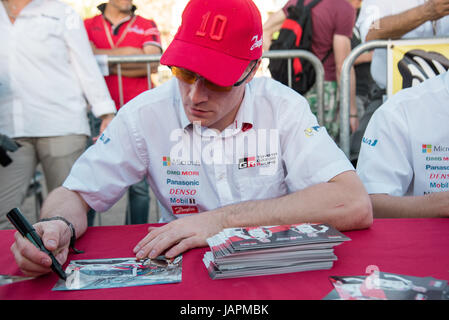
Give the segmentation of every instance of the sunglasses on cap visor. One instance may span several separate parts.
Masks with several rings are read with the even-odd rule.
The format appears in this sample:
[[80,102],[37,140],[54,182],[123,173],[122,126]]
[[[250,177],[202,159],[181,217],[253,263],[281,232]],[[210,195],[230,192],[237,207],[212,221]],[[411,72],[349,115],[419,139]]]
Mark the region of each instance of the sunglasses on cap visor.
[[181,68],[173,66],[170,67],[172,74],[178,79],[184,82],[189,84],[193,84],[199,79],[203,79],[206,87],[212,91],[221,92],[229,92],[234,87],[241,86],[239,85],[243,84],[252,72],[257,64],[257,60],[253,65],[249,73],[241,80],[230,86],[220,86],[210,81],[191,71]]

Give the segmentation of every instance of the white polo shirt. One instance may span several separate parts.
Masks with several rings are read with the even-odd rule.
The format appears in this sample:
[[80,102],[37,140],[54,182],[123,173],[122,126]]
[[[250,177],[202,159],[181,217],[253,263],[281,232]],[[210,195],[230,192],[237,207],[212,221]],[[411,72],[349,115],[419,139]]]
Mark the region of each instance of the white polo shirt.
[[328,135],[325,129],[319,126],[305,99],[289,88],[269,78],[255,78],[246,86],[244,98],[234,122],[221,133],[190,123],[184,111],[177,81],[175,77],[161,86],[143,93],[121,108],[98,142],[87,150],[75,164],[63,186],[69,189],[78,191],[87,203],[97,211],[105,211],[121,198],[128,187],[146,176],[156,196],[167,211],[160,221],[165,222],[184,216],[243,201],[278,197],[329,180],[342,172],[354,169],[344,154]]
[[58,136],[72,134],[90,134],[87,118],[87,98],[95,116],[116,112],[116,110],[91,49],[84,26],[78,14],[68,5],[56,0],[33,0],[21,11],[14,24],[10,22],[3,4],[0,5],[0,132],[11,137],[31,137]]
[[369,194],[382,193],[395,196],[412,195],[418,196],[430,193],[449,190],[449,104],[449,72],[442,75],[429,79],[415,87],[402,90],[391,98],[374,113],[367,127],[362,143],[357,167],[357,171]]
[[[362,40],[365,41],[367,35],[370,27],[373,22],[387,16],[395,15],[424,4],[427,0],[364,0],[356,24],[360,31]],[[449,16],[446,16],[436,21],[434,25],[428,21],[409,32],[403,35],[401,39],[422,38],[447,37],[449,34]],[[385,90],[387,83],[387,49],[375,49],[373,55],[371,66],[371,75],[378,85]]]

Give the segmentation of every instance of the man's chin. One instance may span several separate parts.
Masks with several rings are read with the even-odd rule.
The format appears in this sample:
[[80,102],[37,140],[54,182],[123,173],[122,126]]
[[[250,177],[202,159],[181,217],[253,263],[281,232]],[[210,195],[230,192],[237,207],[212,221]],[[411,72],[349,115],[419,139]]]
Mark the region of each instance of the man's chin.
[[188,117],[190,122],[194,125],[197,126],[202,126],[207,127],[209,122],[204,119],[199,118],[195,117]]

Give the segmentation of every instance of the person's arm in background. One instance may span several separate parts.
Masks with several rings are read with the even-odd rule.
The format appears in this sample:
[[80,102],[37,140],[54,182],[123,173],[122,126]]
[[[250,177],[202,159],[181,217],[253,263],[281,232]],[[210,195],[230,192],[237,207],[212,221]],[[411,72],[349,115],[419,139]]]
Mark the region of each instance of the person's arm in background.
[[268,51],[271,44],[272,39],[273,35],[276,31],[279,31],[286,18],[286,16],[283,10],[279,10],[279,11],[272,13],[263,25],[263,49],[264,51]]
[[366,63],[371,63],[372,61],[373,51],[369,51],[369,52],[362,53],[362,54],[358,56],[354,63],[354,65],[356,65]]
[[449,14],[449,0],[430,0],[421,5],[398,14],[385,16],[373,22],[366,36],[366,41],[381,39],[399,39],[405,34],[415,29],[427,21],[435,21]]
[[[332,48],[334,52],[334,56],[336,69],[336,79],[340,89],[341,73],[345,59],[350,55],[352,49],[351,44],[351,40],[355,23],[356,13],[355,9],[350,3],[345,1],[344,5],[336,7],[333,39]],[[354,67],[352,65],[350,72],[350,113],[349,117],[350,121],[350,128],[353,133],[357,129],[359,124],[356,100],[356,80]]]

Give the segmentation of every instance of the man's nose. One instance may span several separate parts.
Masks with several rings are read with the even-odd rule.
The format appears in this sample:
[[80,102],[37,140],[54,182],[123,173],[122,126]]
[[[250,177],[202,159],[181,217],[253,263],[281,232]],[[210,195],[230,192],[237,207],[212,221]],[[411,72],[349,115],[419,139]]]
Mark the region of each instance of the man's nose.
[[199,78],[192,84],[191,85],[189,93],[192,103],[196,104],[207,101],[208,100],[208,96],[207,89],[205,86],[204,81],[203,79]]

